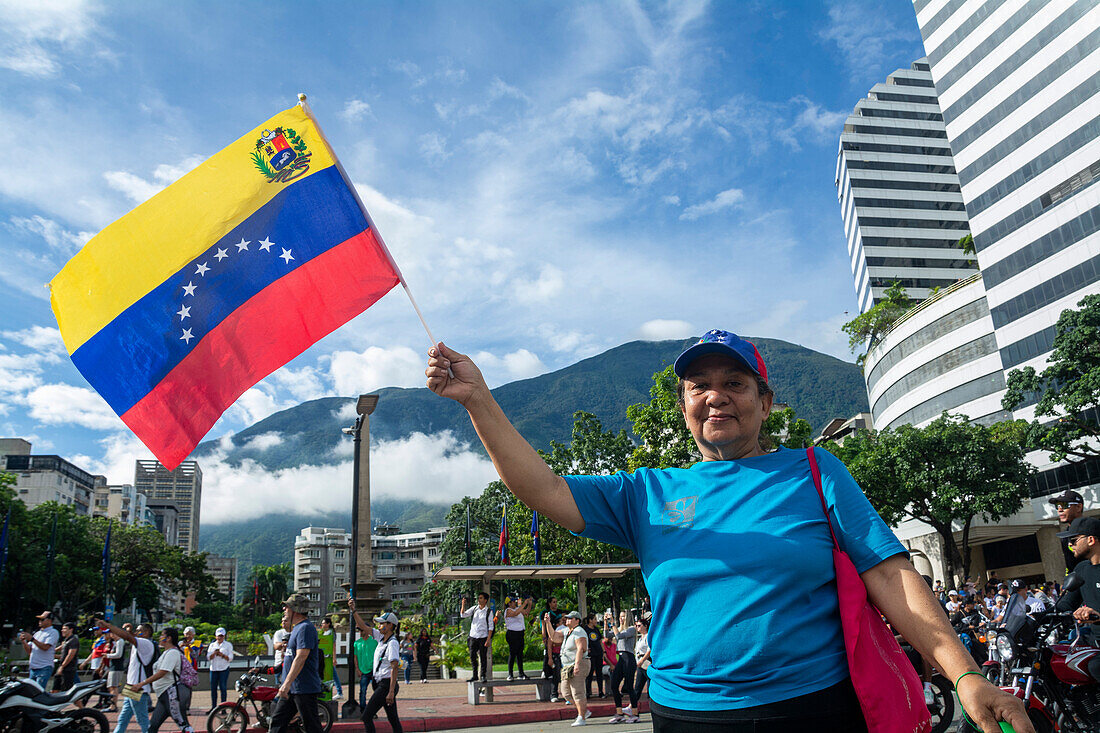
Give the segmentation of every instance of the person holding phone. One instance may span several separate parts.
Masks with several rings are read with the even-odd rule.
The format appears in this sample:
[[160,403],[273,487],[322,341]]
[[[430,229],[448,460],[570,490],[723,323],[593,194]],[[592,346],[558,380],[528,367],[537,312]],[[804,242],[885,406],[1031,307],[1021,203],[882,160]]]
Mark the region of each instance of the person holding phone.
[[584,726],[591,713],[588,709],[585,691],[585,682],[591,664],[587,656],[588,634],[580,627],[581,617],[578,611],[572,611],[563,615],[562,619],[564,626],[552,632],[552,640],[561,644],[561,695],[567,702],[575,705],[578,714],[572,726]]

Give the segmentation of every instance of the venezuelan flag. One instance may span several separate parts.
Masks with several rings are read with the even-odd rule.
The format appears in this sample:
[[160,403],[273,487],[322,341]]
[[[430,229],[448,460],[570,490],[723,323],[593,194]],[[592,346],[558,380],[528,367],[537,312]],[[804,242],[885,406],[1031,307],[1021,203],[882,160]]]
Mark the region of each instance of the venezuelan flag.
[[79,371],[162,463],[171,470],[187,456],[227,408],[251,386],[372,305],[400,281],[400,273],[371,224],[336,159],[307,110],[298,105],[271,118],[96,235],[50,283],[52,305],[67,350]]

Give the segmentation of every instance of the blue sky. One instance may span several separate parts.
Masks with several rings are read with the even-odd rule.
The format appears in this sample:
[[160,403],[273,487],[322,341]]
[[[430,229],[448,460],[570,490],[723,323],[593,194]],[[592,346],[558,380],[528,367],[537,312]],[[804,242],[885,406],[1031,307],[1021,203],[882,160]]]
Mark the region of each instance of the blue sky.
[[[0,125],[6,145],[0,179],[0,435],[32,439],[35,452],[56,452],[116,482],[132,481],[133,459],[149,455],[75,370],[62,350],[44,285],[91,235],[305,92],[438,337],[477,358],[493,385],[553,370],[629,340],[685,337],[716,327],[791,341],[850,360],[840,325],[856,307],[834,184],[837,139],[845,116],[874,83],[923,55],[912,7],[906,0],[781,3],[486,2],[388,3],[99,3],[80,0],[0,1]],[[401,289],[242,396],[209,435],[224,439],[278,409],[315,397],[421,384],[427,339]],[[401,494],[462,467],[471,484],[451,488],[440,500],[478,490],[487,468],[448,436],[416,436],[402,445],[376,446],[380,491]],[[202,521],[213,522],[242,508],[241,494],[258,476],[230,470],[211,460]],[[338,501],[348,477],[303,465],[300,473],[260,477],[264,492],[308,478],[331,486]],[[396,465],[412,456],[439,474],[416,474]]]

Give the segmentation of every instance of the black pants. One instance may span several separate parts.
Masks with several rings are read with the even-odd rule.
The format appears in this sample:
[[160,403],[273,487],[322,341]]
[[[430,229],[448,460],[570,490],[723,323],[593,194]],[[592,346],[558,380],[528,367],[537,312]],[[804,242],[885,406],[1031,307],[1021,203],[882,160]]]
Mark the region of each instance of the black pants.
[[509,650],[508,665],[508,672],[509,676],[513,675],[514,664],[518,661],[519,673],[520,677],[524,676],[523,663],[523,651],[525,640],[523,630],[506,630],[505,635]]
[[559,693],[561,678],[561,658],[560,653],[552,653],[549,658],[549,662],[544,655],[543,672],[543,676],[552,680],[554,686],[552,695],[556,697]]
[[426,655],[422,656],[418,656],[417,659],[419,665],[421,669],[421,680],[427,680],[428,678],[427,672],[429,665],[430,661],[430,657]]
[[176,684],[167,688],[158,698],[157,703],[150,716],[149,729],[150,733],[157,733],[161,725],[170,717],[179,727],[181,731],[191,729],[187,716],[191,698],[191,689],[181,684]]
[[289,699],[279,698],[276,702],[272,714],[268,733],[286,733],[288,725],[296,712],[300,715],[303,729],[306,733],[321,733],[322,728],[318,712],[318,699],[321,693],[301,694],[292,694]]
[[487,657],[488,649],[488,638],[480,638],[468,637],[468,645],[472,668],[472,678],[479,678],[479,659],[481,672],[480,678],[483,682],[489,674]]
[[791,731],[813,731],[817,733],[867,733],[866,723],[849,679],[827,689],[783,701],[741,710],[694,712],[671,710],[649,700],[654,733],[787,733]]
[[634,678],[636,667],[636,661],[632,652],[624,651],[619,651],[617,661],[611,673],[611,691],[617,708],[622,708],[622,698],[624,692],[628,695],[632,706],[637,706],[637,700],[634,693]]
[[638,667],[635,672],[635,678],[631,696],[632,704],[636,707],[643,691],[648,681],[648,675],[646,670]]
[[[375,733],[375,726],[373,720],[374,715],[381,709],[385,711],[393,733],[404,733],[399,719],[396,701],[396,696],[400,684],[387,678],[379,681],[362,714],[362,719],[367,733]],[[393,704],[388,704],[387,699],[391,684],[393,684],[395,698]]]
[[603,668],[604,664],[602,650],[600,656],[594,656],[590,657],[591,667],[588,675],[586,679],[586,690],[588,698],[592,696],[592,683],[594,679],[597,683],[598,695],[604,696],[604,683]]

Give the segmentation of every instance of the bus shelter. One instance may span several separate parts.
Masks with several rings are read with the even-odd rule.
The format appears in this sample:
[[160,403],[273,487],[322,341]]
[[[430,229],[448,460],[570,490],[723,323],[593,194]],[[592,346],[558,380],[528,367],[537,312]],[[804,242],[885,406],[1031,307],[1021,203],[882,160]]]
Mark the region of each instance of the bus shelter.
[[[619,564],[561,565],[503,565],[481,566],[447,566],[435,571],[432,580],[454,580],[478,582],[482,591],[491,597],[490,584],[493,580],[505,581],[558,579],[576,580],[578,590],[578,610],[582,617],[587,614],[587,603],[586,594],[588,581],[616,579],[641,569],[638,563]],[[491,682],[486,687],[486,702],[492,702],[493,672],[492,647],[490,643],[488,650],[488,678]],[[470,683],[470,704],[477,704],[478,696],[474,683]]]

